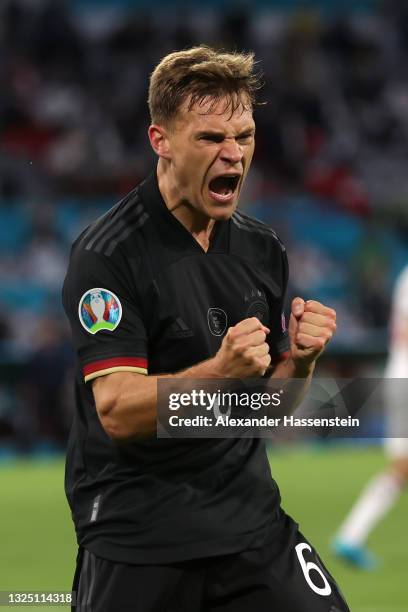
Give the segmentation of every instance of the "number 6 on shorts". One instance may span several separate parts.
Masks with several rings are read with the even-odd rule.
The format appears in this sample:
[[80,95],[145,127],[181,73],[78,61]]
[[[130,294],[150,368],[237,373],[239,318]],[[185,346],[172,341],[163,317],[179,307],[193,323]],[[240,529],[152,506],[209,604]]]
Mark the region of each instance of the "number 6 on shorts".
[[[312,553],[312,548],[308,544],[303,542],[296,545],[295,550],[299,560],[306,581],[311,589],[317,594],[323,596],[327,596],[331,594],[332,590],[330,585],[326,577],[319,566],[315,563],[311,561],[307,562],[303,556],[303,551],[307,550]],[[324,587],[320,587],[313,583],[310,574],[312,570],[316,571],[321,577],[324,583]]]

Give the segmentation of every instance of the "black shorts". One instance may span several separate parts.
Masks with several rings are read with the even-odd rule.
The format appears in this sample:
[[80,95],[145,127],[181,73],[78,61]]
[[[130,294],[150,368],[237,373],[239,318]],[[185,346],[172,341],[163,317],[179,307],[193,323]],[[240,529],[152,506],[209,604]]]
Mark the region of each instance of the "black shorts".
[[234,554],[163,565],[137,565],[123,564],[103,559],[84,549],[79,550],[73,588],[76,593],[76,607],[71,608],[77,612],[283,612],[350,612],[348,607],[338,587],[313,548],[298,530],[298,525],[281,510],[278,521],[273,521],[267,540],[262,548]]

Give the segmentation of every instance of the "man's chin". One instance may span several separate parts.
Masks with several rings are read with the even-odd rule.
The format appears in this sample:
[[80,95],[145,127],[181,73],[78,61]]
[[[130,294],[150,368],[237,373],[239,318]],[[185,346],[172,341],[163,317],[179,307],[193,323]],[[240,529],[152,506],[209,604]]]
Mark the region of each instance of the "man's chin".
[[226,221],[230,219],[235,211],[236,207],[237,206],[228,206],[230,207],[225,207],[221,210],[215,210],[215,212],[212,208],[211,214],[208,215],[215,221]]
[[238,199],[236,196],[234,199],[227,203],[214,202],[210,202],[206,207],[206,211],[209,217],[216,221],[224,221],[230,219],[237,207]]

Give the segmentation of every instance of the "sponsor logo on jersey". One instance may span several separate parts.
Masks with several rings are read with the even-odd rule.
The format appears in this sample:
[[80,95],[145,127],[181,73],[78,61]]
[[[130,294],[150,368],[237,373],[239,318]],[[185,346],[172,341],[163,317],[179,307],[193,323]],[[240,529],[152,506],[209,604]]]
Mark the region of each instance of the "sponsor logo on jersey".
[[94,334],[102,330],[113,331],[119,325],[122,315],[122,307],[119,298],[112,292],[103,288],[94,288],[85,292],[82,297],[79,304],[79,318],[82,325],[89,333]]
[[227,315],[225,311],[219,308],[209,308],[207,315],[208,326],[211,333],[216,336],[220,336],[223,335],[227,327]]

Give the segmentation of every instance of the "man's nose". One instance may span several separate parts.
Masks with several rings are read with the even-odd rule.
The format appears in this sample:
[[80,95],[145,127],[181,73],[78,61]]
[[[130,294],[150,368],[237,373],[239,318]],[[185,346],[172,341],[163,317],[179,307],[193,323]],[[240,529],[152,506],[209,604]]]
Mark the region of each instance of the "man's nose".
[[241,161],[243,157],[243,151],[241,146],[233,139],[229,140],[224,141],[220,156],[222,160],[227,162],[231,164],[235,164]]

